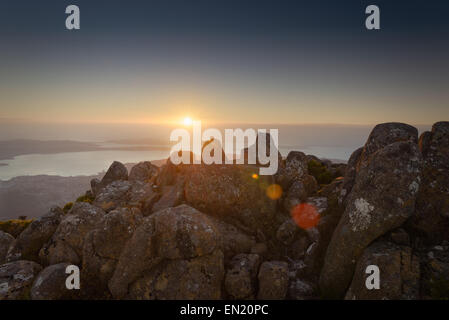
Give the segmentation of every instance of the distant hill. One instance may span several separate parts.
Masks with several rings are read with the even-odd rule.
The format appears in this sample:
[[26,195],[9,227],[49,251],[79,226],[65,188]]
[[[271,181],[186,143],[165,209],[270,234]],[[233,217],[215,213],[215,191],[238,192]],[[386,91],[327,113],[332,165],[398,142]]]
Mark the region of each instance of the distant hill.
[[22,215],[31,218],[38,217],[46,213],[51,206],[56,205],[62,206],[67,202],[74,200],[90,188],[90,180],[97,177],[101,178],[102,174],[92,176],[82,176],[68,177],[41,175],[33,176],[20,176],[7,181],[0,181],[0,220],[12,219]]
[[[46,175],[26,176],[21,176],[13,178],[7,181],[0,181],[0,221],[25,216],[29,218],[33,218],[41,216],[47,212],[51,206],[55,205],[62,206],[67,202],[74,201],[86,191],[90,189],[90,181],[95,178],[101,179],[105,172],[101,172],[96,175],[67,177]],[[161,166],[167,160],[157,160],[151,162],[157,166]],[[129,171],[135,163],[127,163],[125,165]]]
[[19,155],[38,153],[41,154],[45,154],[69,152],[92,151],[102,150],[97,144],[88,142],[70,141],[59,140],[51,141],[45,141],[21,139],[17,140],[0,140],[0,160],[9,159]]

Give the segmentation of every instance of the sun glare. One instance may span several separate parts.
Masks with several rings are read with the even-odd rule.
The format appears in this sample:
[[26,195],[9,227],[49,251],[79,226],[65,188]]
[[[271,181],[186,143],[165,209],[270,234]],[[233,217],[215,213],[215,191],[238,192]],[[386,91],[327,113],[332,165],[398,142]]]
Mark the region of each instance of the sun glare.
[[189,117],[185,117],[183,120],[183,124],[186,126],[191,126],[192,124],[192,119]]

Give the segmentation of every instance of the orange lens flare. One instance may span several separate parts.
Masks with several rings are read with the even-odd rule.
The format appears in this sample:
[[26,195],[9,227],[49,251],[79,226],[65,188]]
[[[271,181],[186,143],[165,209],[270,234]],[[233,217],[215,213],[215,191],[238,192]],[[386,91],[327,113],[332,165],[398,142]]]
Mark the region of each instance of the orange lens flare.
[[291,215],[296,224],[303,229],[309,229],[316,226],[320,220],[320,215],[314,206],[306,203],[302,203],[295,206],[291,211]]
[[259,178],[258,174],[254,173],[252,174],[252,178],[257,180]]
[[276,200],[280,198],[282,194],[282,189],[280,185],[276,184],[271,184],[266,190],[266,195],[272,200]]

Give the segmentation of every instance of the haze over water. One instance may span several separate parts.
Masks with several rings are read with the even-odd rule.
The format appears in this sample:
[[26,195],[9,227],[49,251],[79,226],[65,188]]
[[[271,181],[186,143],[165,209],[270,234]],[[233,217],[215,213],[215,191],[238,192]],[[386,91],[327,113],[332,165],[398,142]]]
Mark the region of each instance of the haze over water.
[[[62,126],[58,124],[16,123],[10,126],[2,126],[0,130],[1,136],[10,139],[67,140],[90,142],[95,142],[99,149],[86,151],[66,152],[51,151],[51,153],[34,151],[30,154],[23,154],[15,156],[11,159],[0,160],[0,180],[7,180],[17,176],[42,174],[66,176],[93,175],[107,169],[113,161],[119,161],[123,163],[132,163],[165,159],[170,155],[169,135],[174,126],[134,124],[73,124]],[[373,126],[327,125],[303,125],[247,124],[238,125],[234,124],[215,125],[218,129],[231,128],[279,129],[280,151],[284,157],[292,150],[298,150],[322,158],[346,161],[354,150],[363,145]],[[419,126],[420,131],[428,129],[430,126]],[[203,130],[212,126],[203,125]],[[14,142],[18,144],[23,143],[19,140]]]

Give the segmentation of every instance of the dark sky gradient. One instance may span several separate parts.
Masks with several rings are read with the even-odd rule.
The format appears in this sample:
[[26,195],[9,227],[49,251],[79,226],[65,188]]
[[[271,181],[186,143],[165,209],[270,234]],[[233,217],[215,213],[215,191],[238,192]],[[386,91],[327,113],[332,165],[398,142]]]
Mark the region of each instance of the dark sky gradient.
[[[212,121],[229,121],[293,123],[356,123],[365,124],[383,121],[401,121],[426,124],[441,120],[449,113],[449,1],[380,1],[300,1],[234,0],[92,1],[16,1],[2,0],[0,7],[0,118],[11,118],[66,121],[170,120],[188,115]],[[379,5],[381,12],[381,31],[367,31],[364,26],[365,7],[370,4]],[[70,4],[79,5],[81,12],[81,31],[65,30],[65,7]]]

